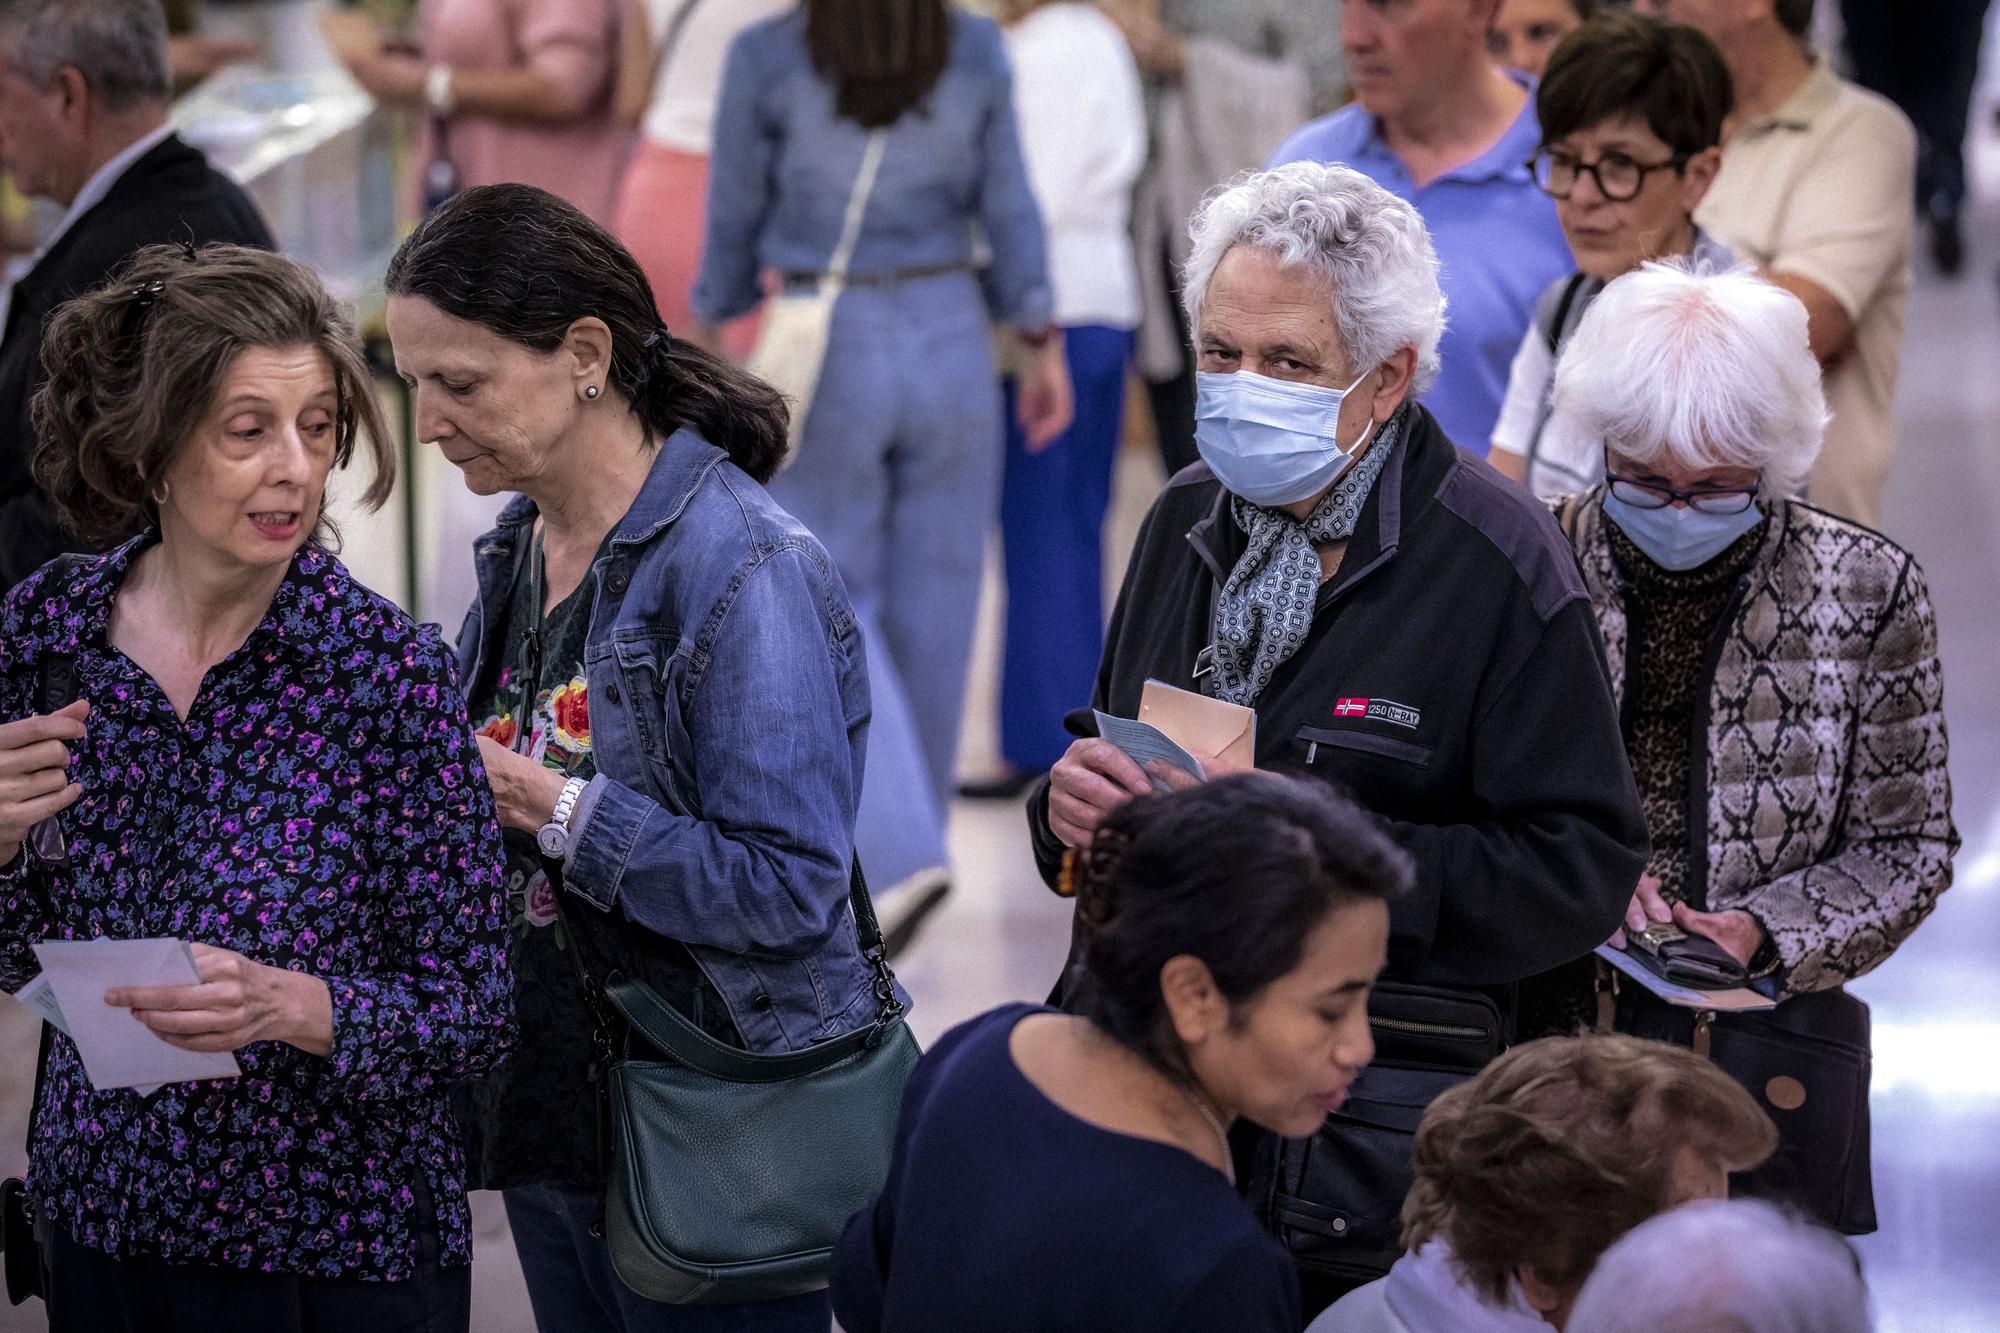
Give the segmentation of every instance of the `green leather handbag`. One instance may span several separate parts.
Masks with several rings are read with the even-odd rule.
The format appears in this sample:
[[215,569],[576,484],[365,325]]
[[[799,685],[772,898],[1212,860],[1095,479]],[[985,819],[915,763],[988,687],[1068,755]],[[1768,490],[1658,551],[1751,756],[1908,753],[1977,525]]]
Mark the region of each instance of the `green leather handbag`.
[[881,1188],[887,1176],[904,1085],[922,1053],[906,1023],[866,888],[856,866],[850,897],[861,947],[873,969],[877,1019],[864,1028],[792,1053],[757,1054],[718,1042],[666,1003],[644,982],[613,972],[601,991],[626,1024],[625,1050],[610,1064],[605,1094],[609,1124],[605,1237],[615,1272],[635,1293],[671,1305],[747,1302],[807,1293],[827,1286],[832,1248],[849,1218]]

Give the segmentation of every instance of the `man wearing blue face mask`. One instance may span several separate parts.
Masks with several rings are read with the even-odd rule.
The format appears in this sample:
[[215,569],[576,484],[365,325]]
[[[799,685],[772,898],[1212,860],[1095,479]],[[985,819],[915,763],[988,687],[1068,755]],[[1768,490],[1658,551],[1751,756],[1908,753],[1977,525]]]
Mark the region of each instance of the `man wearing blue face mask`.
[[[1558,528],[1539,503],[1457,448],[1418,398],[1435,379],[1445,312],[1436,256],[1415,208],[1355,171],[1300,161],[1241,180],[1210,199],[1195,219],[1184,287],[1198,366],[1196,436],[1201,462],[1177,474],[1147,516],[1107,633],[1092,705],[1133,717],[1149,678],[1256,709],[1256,765],[1313,774],[1353,795],[1413,854],[1416,889],[1392,905],[1387,982],[1460,989],[1504,1030],[1518,980],[1586,954],[1615,928],[1645,859],[1645,833],[1587,595]],[[1066,853],[1087,847],[1107,813],[1158,781],[1184,783],[1177,770],[1143,771],[1107,741],[1077,740],[1029,803],[1036,858],[1053,884]],[[1319,1197],[1302,1185],[1305,1210],[1364,1208],[1384,1225],[1317,1233],[1324,1245],[1357,1251],[1347,1273],[1393,1257],[1404,1155],[1369,1199]],[[1308,1283],[1308,1312],[1340,1289]],[[1315,1161],[1339,1154],[1339,1139],[1314,1145]],[[1393,1052],[1378,1031],[1378,1071]],[[1199,755],[1210,777],[1225,765]]]
[[[1879,534],[1795,499],[1818,454],[1828,414],[1802,302],[1749,272],[1703,273],[1652,263],[1607,285],[1581,320],[1557,369],[1549,428],[1575,452],[1586,441],[1604,448],[1606,482],[1555,505],[1573,543],[1613,667],[1625,738],[1653,840],[1649,863],[1614,945],[1650,925],[1669,924],[1714,942],[1782,1000],[1770,1015],[1718,1015],[1713,1028],[1714,1055],[1775,1113],[1781,1147],[1749,1184],[1849,1233],[1873,1230],[1864,1074],[1842,1095],[1817,1082],[1798,1093],[1824,1109],[1806,1116],[1730,1053],[1765,1049],[1786,1068],[1808,1069],[1816,1051],[1867,1046],[1867,1011],[1841,987],[1881,963],[1925,917],[1951,879],[1954,831],[1936,628],[1922,571],[1909,554]],[[1595,1007],[1588,967],[1563,969],[1525,988],[1538,1025],[1562,1031]],[[1694,1019],[1627,987],[1617,1005],[1620,1030],[1687,1042]]]

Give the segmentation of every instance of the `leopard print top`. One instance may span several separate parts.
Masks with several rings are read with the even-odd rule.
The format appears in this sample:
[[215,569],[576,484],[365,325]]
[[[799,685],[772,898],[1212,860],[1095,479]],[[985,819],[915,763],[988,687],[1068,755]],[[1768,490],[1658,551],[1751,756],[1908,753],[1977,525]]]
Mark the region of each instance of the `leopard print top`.
[[1632,588],[1641,631],[1632,700],[1624,709],[1626,745],[1646,815],[1652,848],[1647,871],[1659,881],[1662,896],[1669,904],[1689,899],[1688,777],[1692,759],[1689,730],[1701,679],[1705,648],[1764,539],[1767,519],[1706,565],[1687,571],[1669,571],[1654,564],[1614,525],[1606,525],[1616,564]]

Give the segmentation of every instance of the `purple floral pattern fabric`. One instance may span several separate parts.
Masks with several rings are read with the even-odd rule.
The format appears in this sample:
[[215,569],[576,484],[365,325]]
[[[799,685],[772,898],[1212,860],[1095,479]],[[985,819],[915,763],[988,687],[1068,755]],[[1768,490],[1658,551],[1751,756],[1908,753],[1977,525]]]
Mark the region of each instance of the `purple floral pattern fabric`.
[[0,985],[14,990],[35,973],[34,940],[174,935],[322,977],[333,996],[333,1051],[323,1059],[275,1041],[238,1050],[240,1079],[172,1085],[151,1096],[92,1089],[67,1039],[55,1038],[31,1154],[31,1182],[53,1217],[81,1242],[108,1253],[294,1274],[400,1280],[416,1274],[419,1209],[435,1208],[445,1265],[471,1261],[464,1164],[448,1090],[495,1067],[512,1039],[513,1009],[500,833],[447,648],[319,550],[300,552],[258,630],[208,675],[184,723],[148,674],[106,642],[112,601],[144,537],[65,576],[51,565],[13,590],[0,613],[0,719],[30,714],[39,664],[47,653],[74,653],[79,690],[93,705],[87,738],[73,747],[72,773],[84,794],[62,817],[72,862],[45,892],[25,853],[0,873]]

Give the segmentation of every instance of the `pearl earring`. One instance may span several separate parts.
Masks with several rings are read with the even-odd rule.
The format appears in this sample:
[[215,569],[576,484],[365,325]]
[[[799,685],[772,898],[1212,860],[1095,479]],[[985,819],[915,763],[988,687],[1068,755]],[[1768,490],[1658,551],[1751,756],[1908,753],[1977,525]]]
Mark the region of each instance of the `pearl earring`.
[[595,385],[590,385],[586,387],[584,392],[587,399],[594,400],[599,396],[599,386]]

